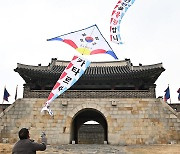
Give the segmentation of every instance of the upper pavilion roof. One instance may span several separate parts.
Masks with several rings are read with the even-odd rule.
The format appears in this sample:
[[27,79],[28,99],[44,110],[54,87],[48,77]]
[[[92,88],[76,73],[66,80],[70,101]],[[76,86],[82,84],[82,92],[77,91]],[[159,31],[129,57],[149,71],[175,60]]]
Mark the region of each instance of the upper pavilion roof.
[[[126,59],[121,61],[101,62],[92,62],[85,72],[79,80],[76,85],[82,85],[86,83],[86,86],[91,85],[97,85],[95,84],[102,85],[123,85],[137,85],[141,84],[145,85],[150,85],[154,84],[157,79],[163,71],[165,71],[161,63],[150,65],[144,65],[139,64],[139,66],[133,66],[130,60],[131,59]],[[68,61],[57,60],[56,58],[52,58],[52,59],[51,63],[47,66],[42,66],[39,64],[38,66],[26,65],[17,63],[17,67],[14,71],[19,73],[21,77],[25,80],[26,83],[32,83],[41,85],[42,84],[49,85],[53,85],[57,80],[68,64],[70,62]]]

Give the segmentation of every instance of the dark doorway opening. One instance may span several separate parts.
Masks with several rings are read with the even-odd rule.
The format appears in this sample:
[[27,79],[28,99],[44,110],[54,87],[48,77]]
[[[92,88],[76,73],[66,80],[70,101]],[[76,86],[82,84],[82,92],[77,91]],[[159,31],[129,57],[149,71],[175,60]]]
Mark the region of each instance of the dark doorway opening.
[[83,109],[76,114],[73,119],[71,127],[71,142],[74,141],[75,141],[76,144],[103,144],[103,143],[108,141],[107,136],[107,123],[105,118],[103,114],[97,110],[96,109],[86,108],[87,109]]

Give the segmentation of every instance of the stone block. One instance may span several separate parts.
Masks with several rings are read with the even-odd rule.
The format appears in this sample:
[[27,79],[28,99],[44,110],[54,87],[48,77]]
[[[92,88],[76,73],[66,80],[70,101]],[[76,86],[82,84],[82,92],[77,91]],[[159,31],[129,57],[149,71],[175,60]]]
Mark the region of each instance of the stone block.
[[117,106],[117,102],[115,101],[111,101],[111,105],[113,106]]
[[170,114],[170,118],[175,118],[176,120],[177,116],[173,114],[172,114]]
[[138,110],[132,110],[131,113],[132,115],[136,115],[140,113],[139,112]]

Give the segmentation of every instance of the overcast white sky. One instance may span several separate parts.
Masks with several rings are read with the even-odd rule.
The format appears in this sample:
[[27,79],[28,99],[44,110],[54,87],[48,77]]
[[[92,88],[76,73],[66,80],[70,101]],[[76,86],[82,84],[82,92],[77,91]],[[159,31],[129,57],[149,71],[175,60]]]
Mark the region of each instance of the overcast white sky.
[[[70,60],[77,51],[62,42],[47,42],[46,39],[58,36],[67,33],[88,27],[92,25],[96,24],[120,60],[124,60],[126,58],[130,58],[134,66],[139,64],[148,65],[154,64],[162,62],[166,71],[162,73],[156,82],[157,85],[156,92],[157,97],[164,95],[164,91],[169,84],[172,103],[178,103],[178,95],[177,91],[180,86],[180,69],[179,65],[180,57],[180,6],[180,0],[136,0],[133,6],[129,8],[129,9],[123,18],[121,25],[121,32],[122,40],[126,43],[122,45],[117,45],[109,41],[109,26],[111,14],[114,7],[118,0],[34,0],[0,0],[0,74],[0,98],[0,104],[2,102],[3,98],[4,85],[12,96],[8,98],[10,103],[14,103],[14,98],[16,86],[18,84],[18,98],[22,98],[24,80],[13,70],[17,67],[17,63],[37,66],[40,63],[46,66],[51,62],[51,58],[57,58],[60,60]],[[114,60],[110,55],[102,55],[91,56],[87,58],[99,61],[107,60],[112,61]]]

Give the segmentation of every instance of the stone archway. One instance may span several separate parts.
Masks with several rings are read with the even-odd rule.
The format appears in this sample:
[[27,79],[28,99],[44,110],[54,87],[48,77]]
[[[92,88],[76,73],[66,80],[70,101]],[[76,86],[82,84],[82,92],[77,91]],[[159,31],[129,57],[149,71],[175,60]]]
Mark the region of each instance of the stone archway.
[[[71,129],[71,141],[75,141],[76,144],[103,144],[105,140],[106,141],[108,140],[107,137],[108,128],[106,119],[103,114],[99,111],[95,109],[89,108],[85,108],[76,113],[72,120]],[[100,124],[95,124],[85,125],[84,123],[91,120],[98,122]]]

